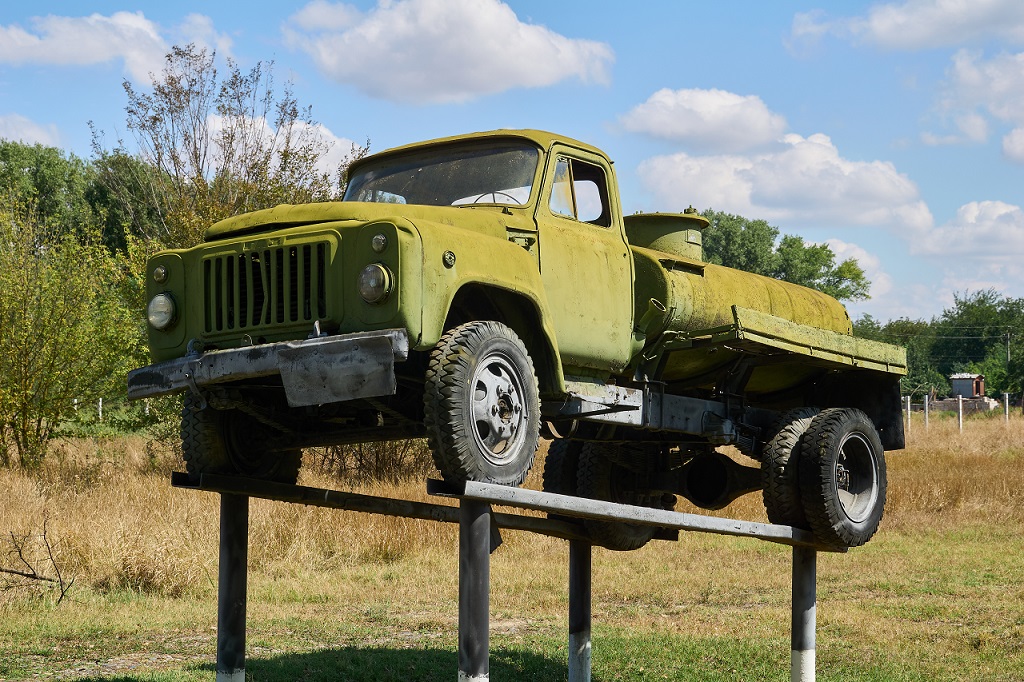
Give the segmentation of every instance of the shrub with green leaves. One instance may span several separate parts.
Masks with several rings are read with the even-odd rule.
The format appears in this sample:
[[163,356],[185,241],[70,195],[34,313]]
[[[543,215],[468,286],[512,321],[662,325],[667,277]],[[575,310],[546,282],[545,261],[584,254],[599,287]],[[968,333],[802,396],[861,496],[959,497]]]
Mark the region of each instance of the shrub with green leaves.
[[98,233],[83,225],[76,236],[54,228],[41,219],[31,201],[0,195],[0,464],[8,466],[16,459],[25,468],[37,468],[45,457],[46,444],[56,428],[72,412],[74,400],[89,401],[123,392],[126,371],[140,358],[140,315],[124,301],[125,279],[130,277],[125,261],[103,247]]

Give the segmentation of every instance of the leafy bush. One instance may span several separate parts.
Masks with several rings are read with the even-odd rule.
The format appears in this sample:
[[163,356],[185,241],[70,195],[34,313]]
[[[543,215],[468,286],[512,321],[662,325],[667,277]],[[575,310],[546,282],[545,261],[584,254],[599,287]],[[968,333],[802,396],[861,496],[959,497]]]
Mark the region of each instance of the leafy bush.
[[101,246],[98,234],[62,234],[40,219],[31,201],[0,195],[0,347],[0,465],[7,466],[16,458],[24,468],[37,468],[45,457],[46,445],[60,423],[72,416],[74,400],[95,401],[101,396],[121,393],[127,371],[141,355],[141,328],[137,313],[121,297],[126,269],[123,260]]

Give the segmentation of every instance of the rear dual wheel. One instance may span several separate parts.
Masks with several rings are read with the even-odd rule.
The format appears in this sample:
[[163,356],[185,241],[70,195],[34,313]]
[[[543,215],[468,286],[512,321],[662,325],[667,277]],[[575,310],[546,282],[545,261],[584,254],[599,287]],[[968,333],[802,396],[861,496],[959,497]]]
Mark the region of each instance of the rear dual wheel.
[[821,411],[816,408],[804,407],[786,411],[769,430],[769,437],[763,445],[761,464],[764,506],[770,523],[806,528],[807,524],[801,501],[798,474],[799,447],[801,437],[805,433],[814,417]]
[[808,525],[818,539],[825,544],[834,547],[853,547],[865,544],[878,529],[883,515],[887,488],[887,477],[883,451],[877,431],[868,417],[859,410],[847,408],[825,409],[814,418],[802,438],[799,477],[801,501]]
[[819,411],[814,408],[799,408],[783,415],[765,445],[762,465],[765,507],[771,522],[810,530],[821,544],[832,547],[845,548],[863,545],[872,537],[879,527],[884,510],[887,482],[884,454],[876,428],[866,414],[855,408],[831,408]]

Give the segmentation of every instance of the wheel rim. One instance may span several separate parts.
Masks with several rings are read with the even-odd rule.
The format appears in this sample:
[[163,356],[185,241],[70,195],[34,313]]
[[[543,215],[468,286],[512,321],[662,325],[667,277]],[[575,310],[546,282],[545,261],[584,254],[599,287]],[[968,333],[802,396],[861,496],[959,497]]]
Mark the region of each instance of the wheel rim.
[[493,464],[502,465],[514,459],[517,447],[522,440],[529,417],[522,380],[509,359],[500,354],[493,354],[484,358],[475,370],[472,380],[471,406],[473,421],[473,438],[484,457]]
[[852,522],[860,523],[870,519],[878,499],[878,472],[875,454],[868,440],[860,434],[854,433],[847,436],[841,444],[835,466],[835,481],[837,498],[843,511]]

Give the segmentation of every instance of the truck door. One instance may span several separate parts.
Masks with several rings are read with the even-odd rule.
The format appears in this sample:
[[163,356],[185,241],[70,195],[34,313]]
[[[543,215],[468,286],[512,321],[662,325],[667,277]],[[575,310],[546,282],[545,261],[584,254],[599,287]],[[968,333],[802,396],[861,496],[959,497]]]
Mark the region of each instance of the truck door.
[[629,362],[633,311],[632,263],[622,231],[617,193],[612,193],[611,170],[603,160],[575,150],[556,150],[548,156],[545,186],[537,210],[541,273],[563,363],[566,369],[585,368],[617,372]]

